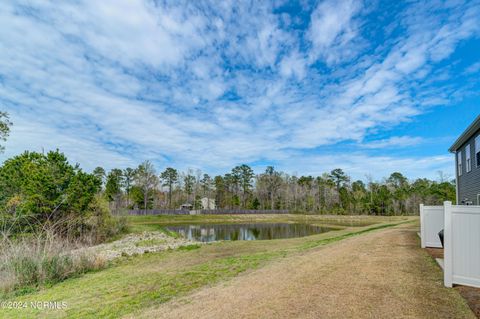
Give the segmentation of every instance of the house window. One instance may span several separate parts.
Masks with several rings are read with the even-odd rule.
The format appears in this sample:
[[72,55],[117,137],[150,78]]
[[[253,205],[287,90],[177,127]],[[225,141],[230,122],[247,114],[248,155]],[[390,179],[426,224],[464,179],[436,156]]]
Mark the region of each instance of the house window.
[[475,151],[474,149],[476,160],[476,166],[479,167],[480,165],[480,135],[475,138]]
[[461,150],[457,153],[457,157],[458,173],[457,171],[459,177],[460,175],[461,177],[463,170],[462,155]]
[[469,143],[466,147],[465,151],[466,155],[466,172],[470,172],[472,167],[471,162],[471,148]]

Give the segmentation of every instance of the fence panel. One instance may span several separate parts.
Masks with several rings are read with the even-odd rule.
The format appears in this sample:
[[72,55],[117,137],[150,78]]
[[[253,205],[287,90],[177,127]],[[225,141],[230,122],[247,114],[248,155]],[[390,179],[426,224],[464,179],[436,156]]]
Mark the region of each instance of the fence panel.
[[217,214],[215,215],[224,214],[289,214],[289,210],[253,210],[231,209],[227,209],[205,210],[191,210],[165,209],[151,209],[147,210],[137,209],[135,210],[128,210],[127,213],[129,215],[177,215],[200,214]]
[[438,234],[444,227],[444,206],[424,206],[423,203],[420,207],[421,231],[421,244],[422,248],[429,247],[442,248],[441,242]]
[[233,209],[219,209],[215,210],[201,210],[200,213],[203,214],[289,214],[289,210],[253,210]]
[[447,279],[446,284],[459,284],[477,287],[480,287],[480,206],[451,205],[445,202],[445,218],[449,220],[449,231],[447,235],[449,243],[448,247],[445,247],[445,262],[449,259],[445,270]]
[[138,209],[136,210],[130,210],[128,211],[128,215],[187,215],[191,214],[189,210],[185,210],[165,209],[150,209],[145,211],[145,210]]

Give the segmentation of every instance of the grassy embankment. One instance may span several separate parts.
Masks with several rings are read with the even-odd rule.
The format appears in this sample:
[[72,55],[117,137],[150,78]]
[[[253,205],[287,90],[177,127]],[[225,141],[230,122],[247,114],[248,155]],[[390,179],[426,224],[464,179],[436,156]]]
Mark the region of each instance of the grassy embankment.
[[209,287],[204,287],[184,297],[176,298],[168,302],[135,312],[125,317],[138,319],[145,318],[185,318],[276,318],[280,319],[311,318],[476,318],[456,289],[450,289],[443,286],[443,274],[440,268],[426,252],[422,249],[417,235],[418,223],[408,223],[397,226],[385,228],[313,249],[308,249],[268,263],[256,271],[249,271],[227,282]]
[[8,297],[8,301],[24,302],[37,301],[51,301],[65,302],[68,306],[62,310],[36,310],[28,306],[24,309],[0,309],[0,318],[23,318],[27,317],[52,318],[117,318],[145,308],[154,306],[191,292],[196,289],[214,284],[226,280],[246,271],[258,268],[277,259],[289,256],[349,237],[415,220],[411,217],[324,216],[280,215],[271,215],[249,216],[148,216],[130,217],[129,221],[131,230],[137,232],[148,230],[161,230],[166,225],[184,223],[223,223],[256,222],[306,222],[314,224],[336,226],[336,230],[321,234],[307,237],[281,240],[248,242],[242,241],[216,243],[202,246],[196,245],[178,250],[147,254],[133,257],[123,258],[106,269],[86,274],[77,278],[73,278],[39,291],[14,297]]

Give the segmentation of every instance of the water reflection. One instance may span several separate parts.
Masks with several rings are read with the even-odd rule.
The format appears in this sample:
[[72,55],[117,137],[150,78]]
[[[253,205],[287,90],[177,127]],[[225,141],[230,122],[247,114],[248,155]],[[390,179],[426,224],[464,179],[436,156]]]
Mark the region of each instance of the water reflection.
[[259,223],[255,224],[220,224],[198,225],[187,225],[169,226],[167,229],[174,231],[191,240],[206,242],[221,240],[266,240],[286,238],[302,237],[329,231],[331,228],[298,223],[294,224],[284,223]]

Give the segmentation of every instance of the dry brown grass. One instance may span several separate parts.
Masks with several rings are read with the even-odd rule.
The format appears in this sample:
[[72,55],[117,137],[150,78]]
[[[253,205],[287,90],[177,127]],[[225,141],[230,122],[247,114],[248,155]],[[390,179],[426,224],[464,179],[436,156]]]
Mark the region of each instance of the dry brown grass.
[[388,229],[348,239],[329,245],[306,251],[299,255],[288,257],[258,270],[240,276],[229,282],[201,290],[194,294],[132,315],[132,318],[475,318],[465,302],[455,290],[443,287],[441,271],[425,251],[421,250],[416,233],[417,229],[411,225]]
[[460,294],[465,299],[472,310],[476,315],[478,319],[479,317],[480,319],[480,288],[471,287],[458,285],[453,289],[456,289]]
[[71,241],[61,237],[49,231],[33,234],[29,236],[17,238],[10,238],[6,236],[0,236],[0,296],[13,292],[22,293],[18,290],[28,291],[32,290],[41,285],[55,283],[77,274],[92,270],[96,270],[105,267],[105,261],[98,256],[79,249],[83,244],[78,241]]

